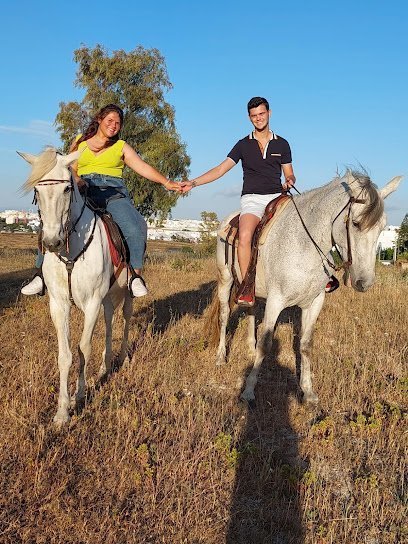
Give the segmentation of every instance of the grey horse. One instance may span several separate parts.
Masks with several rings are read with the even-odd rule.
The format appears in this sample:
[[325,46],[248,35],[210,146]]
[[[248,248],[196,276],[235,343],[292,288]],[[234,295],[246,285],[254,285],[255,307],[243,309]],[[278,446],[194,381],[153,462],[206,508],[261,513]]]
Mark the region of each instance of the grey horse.
[[[251,404],[255,399],[254,391],[260,366],[269,348],[279,314],[287,307],[298,306],[302,311],[300,338],[300,384],[304,401],[318,403],[318,398],[312,387],[310,365],[310,351],[314,327],[325,298],[325,287],[330,274],[331,250],[335,244],[340,254],[352,286],[356,291],[363,292],[373,285],[375,278],[376,245],[378,238],[386,223],[383,200],[399,186],[402,176],[395,177],[380,191],[365,173],[348,170],[345,174],[337,177],[324,186],[294,197],[281,212],[259,250],[255,290],[256,296],[266,300],[265,312],[258,343],[255,339],[255,316],[253,311],[249,311],[248,343],[250,351],[255,357],[254,365],[248,377],[241,398]],[[217,365],[225,364],[226,357],[226,328],[230,312],[230,297],[233,280],[230,264],[225,262],[225,243],[219,235],[217,243],[217,265],[219,273],[218,285],[212,312],[211,325],[218,340]],[[220,232],[225,226],[225,220],[221,225]],[[239,278],[238,265],[235,270]]]

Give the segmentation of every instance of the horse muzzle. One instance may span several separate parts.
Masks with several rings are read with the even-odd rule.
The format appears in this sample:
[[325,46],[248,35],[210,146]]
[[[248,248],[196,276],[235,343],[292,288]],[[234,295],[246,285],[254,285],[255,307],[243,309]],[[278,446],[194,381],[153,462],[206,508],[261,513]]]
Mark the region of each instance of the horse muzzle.
[[43,236],[42,242],[44,249],[50,252],[54,253],[58,253],[64,247],[65,241],[63,238],[59,237],[49,237]]
[[375,278],[374,276],[372,277],[361,278],[355,279],[351,276],[351,284],[354,289],[358,292],[365,292],[374,284]]

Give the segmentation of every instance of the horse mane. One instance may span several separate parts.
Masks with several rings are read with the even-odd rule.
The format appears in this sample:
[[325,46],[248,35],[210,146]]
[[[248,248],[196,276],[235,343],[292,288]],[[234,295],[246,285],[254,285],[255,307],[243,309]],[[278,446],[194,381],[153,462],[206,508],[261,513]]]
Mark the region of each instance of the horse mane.
[[384,205],[383,200],[380,196],[376,186],[371,180],[366,171],[347,170],[346,174],[353,177],[358,186],[357,191],[353,188],[353,193],[358,199],[358,193],[363,193],[366,202],[358,219],[360,228],[363,231],[372,229],[382,218],[384,211]]
[[57,163],[57,149],[51,146],[47,146],[43,151],[36,159],[32,166],[32,170],[30,175],[24,184],[22,185],[21,190],[25,193],[30,192],[41,178],[55,167]]

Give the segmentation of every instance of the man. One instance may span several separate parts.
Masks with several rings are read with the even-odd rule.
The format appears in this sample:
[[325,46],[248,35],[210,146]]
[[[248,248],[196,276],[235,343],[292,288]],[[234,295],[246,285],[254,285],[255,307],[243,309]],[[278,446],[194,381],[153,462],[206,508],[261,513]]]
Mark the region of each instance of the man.
[[[248,103],[247,108],[250,121],[255,128],[249,135],[238,141],[223,162],[197,178],[181,184],[185,193],[195,187],[217,180],[230,170],[241,160],[243,171],[243,187],[241,197],[241,211],[239,223],[239,233],[238,260],[242,277],[244,278],[250,261],[252,237],[268,203],[279,196],[283,190],[289,190],[295,183],[296,179],[293,171],[291,150],[287,141],[270,130],[269,125],[271,114],[268,101],[261,97],[254,97]],[[238,304],[249,306],[253,305],[254,301],[250,295],[238,297]],[[282,170],[285,178],[283,185],[281,181]]]

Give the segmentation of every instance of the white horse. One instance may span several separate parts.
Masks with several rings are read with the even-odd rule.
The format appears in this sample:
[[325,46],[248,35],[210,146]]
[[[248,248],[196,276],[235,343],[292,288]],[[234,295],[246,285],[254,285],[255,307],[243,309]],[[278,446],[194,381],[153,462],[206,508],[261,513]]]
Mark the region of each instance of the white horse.
[[[356,291],[365,292],[375,281],[376,242],[386,223],[383,200],[398,187],[402,177],[394,177],[382,190],[378,191],[367,175],[356,172],[347,171],[343,177],[337,177],[326,185],[293,198],[282,211],[259,250],[256,280],[256,296],[266,300],[265,314],[262,326],[263,330],[257,343],[255,339],[255,316],[253,311],[249,311],[248,346],[255,359],[254,366],[246,381],[246,386],[240,398],[250,403],[255,401],[254,391],[260,366],[269,348],[279,314],[287,307],[298,306],[302,311],[300,339],[300,385],[305,402],[319,402],[312,388],[309,357],[314,327],[324,301],[331,260],[330,251],[335,243],[343,260],[344,266]],[[218,342],[216,365],[224,365],[226,357],[226,328],[230,312],[229,302],[233,279],[230,263],[225,264],[225,242],[218,236],[217,247],[218,287],[211,318],[211,324]],[[220,225],[221,232],[231,216]],[[236,264],[238,278],[241,274]]]
[[48,148],[38,156],[25,153],[19,154],[32,165],[32,173],[22,188],[27,191],[34,188],[42,223],[42,243],[45,250],[43,268],[43,274],[49,295],[51,316],[57,332],[58,342],[58,363],[60,374],[60,387],[57,412],[53,421],[59,426],[69,421],[70,398],[68,388],[69,371],[72,363],[72,355],[69,343],[70,338],[69,325],[71,301],[84,313],[84,326],[78,350],[79,354],[79,373],[74,401],[78,404],[84,401],[86,389],[86,369],[91,350],[91,339],[101,306],[103,304],[106,329],[106,342],[99,374],[101,378],[110,371],[112,358],[112,323],[114,310],[123,303],[124,331],[119,359],[122,363],[127,353],[129,325],[132,312],[132,300],[127,288],[126,270],[123,270],[117,281],[110,287],[114,270],[110,254],[106,232],[102,221],[85,203],[77,188],[77,184],[72,180],[68,166],[77,159],[80,153],[76,151],[66,156],[59,155],[54,148]]

